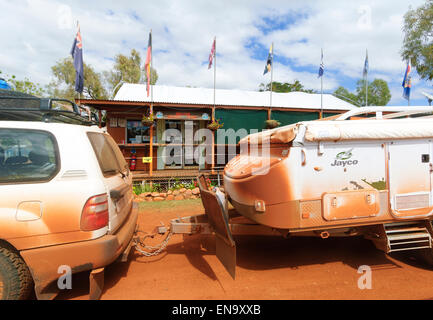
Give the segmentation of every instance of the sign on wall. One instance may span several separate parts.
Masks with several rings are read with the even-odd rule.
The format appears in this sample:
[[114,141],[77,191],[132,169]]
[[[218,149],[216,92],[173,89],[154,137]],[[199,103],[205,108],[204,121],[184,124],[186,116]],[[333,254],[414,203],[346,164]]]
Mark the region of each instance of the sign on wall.
[[153,162],[152,159],[152,157],[143,157],[143,163],[149,163],[149,164]]

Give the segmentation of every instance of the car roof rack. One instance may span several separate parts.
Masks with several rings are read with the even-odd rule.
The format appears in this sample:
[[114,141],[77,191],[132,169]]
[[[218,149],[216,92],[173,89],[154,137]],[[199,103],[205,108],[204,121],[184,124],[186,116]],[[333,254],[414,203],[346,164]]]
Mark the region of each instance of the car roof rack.
[[35,121],[61,123],[84,125],[90,126],[99,124],[98,115],[89,109],[91,108],[79,106],[72,102],[65,99],[43,98],[39,98],[28,95],[29,96],[18,96],[10,94],[12,95],[8,95],[0,96],[0,121]]

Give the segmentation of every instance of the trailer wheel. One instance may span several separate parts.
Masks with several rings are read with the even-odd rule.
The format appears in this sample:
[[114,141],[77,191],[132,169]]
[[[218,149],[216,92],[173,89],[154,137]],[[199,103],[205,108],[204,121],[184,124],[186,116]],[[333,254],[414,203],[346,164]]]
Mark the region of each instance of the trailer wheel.
[[0,300],[24,300],[28,298],[32,289],[33,281],[29,270],[23,259],[21,257],[14,249],[6,246],[0,246]]
[[416,250],[417,256],[421,261],[432,267],[433,267],[433,249],[419,249],[421,250]]

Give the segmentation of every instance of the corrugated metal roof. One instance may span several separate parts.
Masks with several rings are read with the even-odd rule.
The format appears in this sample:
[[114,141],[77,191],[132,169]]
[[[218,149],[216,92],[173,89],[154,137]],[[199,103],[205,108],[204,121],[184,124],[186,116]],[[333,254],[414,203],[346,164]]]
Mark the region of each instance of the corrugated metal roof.
[[[201,88],[195,88],[155,85],[153,88],[153,102],[158,103],[191,104],[204,105],[214,105],[214,93],[213,89]],[[266,92],[217,89],[215,97],[215,104],[221,106],[240,106],[263,107],[268,107],[270,102],[270,93]],[[279,93],[272,93],[272,107],[283,108],[320,109],[321,103],[321,98],[320,94],[312,94],[301,92]],[[147,97],[146,84],[134,84],[124,83],[113,100],[120,101],[130,101],[151,102],[151,96]],[[323,110],[349,110],[357,107],[329,94],[323,94]]]

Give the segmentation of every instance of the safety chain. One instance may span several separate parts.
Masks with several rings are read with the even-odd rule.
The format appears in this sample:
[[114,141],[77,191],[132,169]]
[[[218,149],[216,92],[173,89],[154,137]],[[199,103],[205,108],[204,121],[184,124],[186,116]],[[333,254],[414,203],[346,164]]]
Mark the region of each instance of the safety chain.
[[[138,252],[147,257],[150,257],[155,256],[161,253],[166,247],[173,234],[171,230],[169,230],[167,235],[166,237],[159,245],[153,246],[146,245],[144,242],[146,238],[153,238],[157,235],[155,234],[148,234],[142,237],[136,237],[135,240],[135,248]],[[145,233],[142,231],[137,231],[137,233]]]

